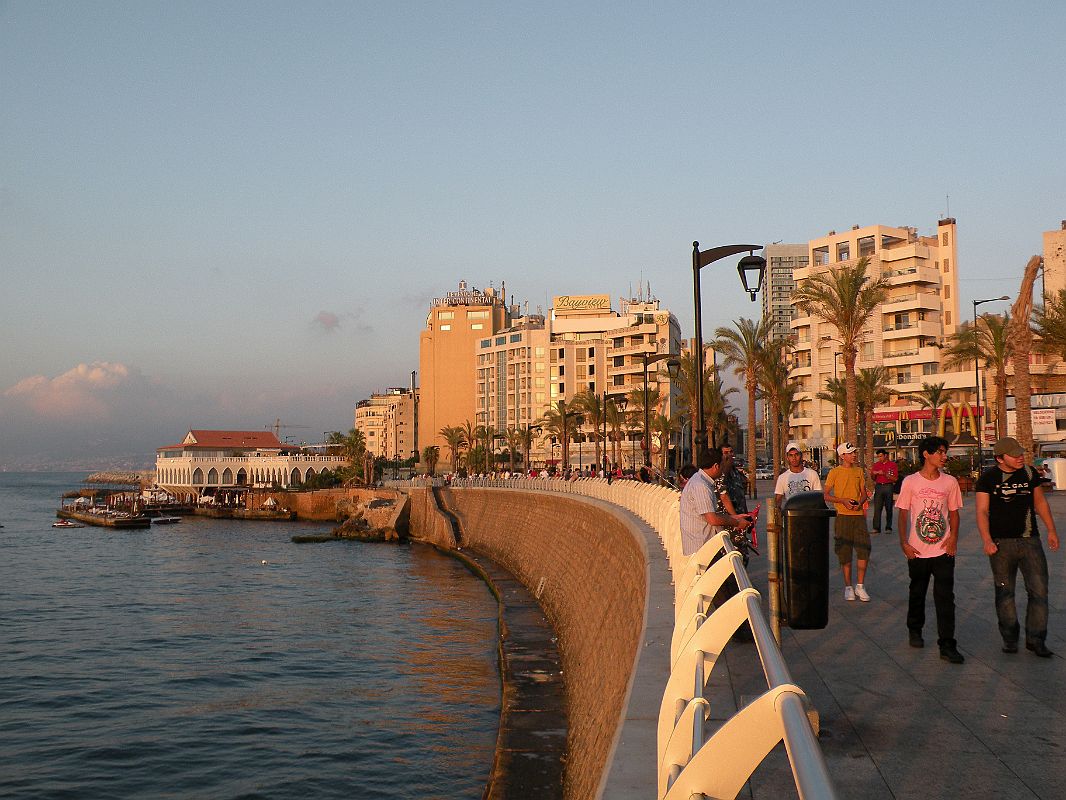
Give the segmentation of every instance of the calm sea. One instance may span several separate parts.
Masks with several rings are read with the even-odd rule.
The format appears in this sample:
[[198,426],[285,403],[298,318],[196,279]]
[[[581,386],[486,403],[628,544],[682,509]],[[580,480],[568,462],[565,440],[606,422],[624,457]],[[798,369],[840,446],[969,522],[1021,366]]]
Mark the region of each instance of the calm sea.
[[0,474],[0,689],[0,796],[44,798],[445,798],[480,797],[491,766],[499,716],[495,602],[484,585],[457,562],[424,547],[346,543],[292,545],[291,535],[328,530],[324,525],[186,519],[181,524],[134,532],[112,532],[104,528],[53,529],[54,511],[61,491],[77,487],[84,474]]

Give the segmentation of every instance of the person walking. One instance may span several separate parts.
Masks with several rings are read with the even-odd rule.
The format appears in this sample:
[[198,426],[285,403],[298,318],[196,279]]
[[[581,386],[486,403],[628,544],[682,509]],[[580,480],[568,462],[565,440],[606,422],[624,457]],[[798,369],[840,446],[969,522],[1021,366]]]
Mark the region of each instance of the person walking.
[[[864,603],[871,600],[864,583],[871,551],[870,536],[866,527],[865,512],[869,498],[863,469],[856,464],[857,448],[849,441],[838,446],[837,453],[841,463],[831,469],[827,477],[823,493],[826,503],[837,505],[837,514],[834,525],[834,548],[840,564],[844,580],[844,600],[853,601],[857,598]],[[852,560],[854,554],[858,581],[852,586]]]
[[1048,547],[1053,551],[1059,550],[1059,537],[1043,490],[1043,480],[1036,470],[1024,463],[1024,450],[1014,437],[1005,437],[995,443],[993,449],[996,464],[981,475],[975,487],[975,501],[977,525],[992,572],[999,631],[1003,640],[1002,650],[1006,653],[1017,653],[1020,629],[1015,599],[1016,573],[1021,572],[1027,594],[1025,629],[1025,647],[1041,658],[1049,658],[1054,654],[1046,645],[1048,614],[1048,568],[1037,525],[1038,515],[1047,528]]
[[887,450],[879,449],[876,454],[878,458],[871,467],[871,474],[874,484],[873,512],[871,527],[874,534],[881,533],[881,513],[884,508],[886,523],[886,532],[891,534],[894,502],[893,488],[899,474],[898,465],[890,459]]
[[930,577],[933,581],[933,596],[936,613],[940,658],[954,664],[963,664],[965,659],[958,650],[955,635],[955,601],[953,588],[962,495],[957,479],[943,471],[948,458],[949,443],[941,437],[929,436],[919,444],[919,456],[922,460],[921,470],[904,478],[897,504],[899,510],[898,527],[901,548],[907,560],[910,579],[908,610],[906,620],[911,647],[924,647],[922,632],[924,626],[926,598]]
[[793,441],[786,445],[785,457],[788,468],[778,476],[774,492],[775,505],[780,509],[783,502],[792,496],[801,492],[818,491],[822,489],[821,481],[816,471],[804,465],[802,448],[797,442]]

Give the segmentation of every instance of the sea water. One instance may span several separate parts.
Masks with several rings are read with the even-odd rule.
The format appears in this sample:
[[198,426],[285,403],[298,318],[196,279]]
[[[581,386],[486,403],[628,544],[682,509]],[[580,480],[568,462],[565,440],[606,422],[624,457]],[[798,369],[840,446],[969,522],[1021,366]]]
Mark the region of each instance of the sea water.
[[0,683],[0,797],[69,798],[385,798],[480,798],[492,763],[499,713],[495,600],[460,563],[423,546],[346,542],[297,546],[290,541],[292,534],[325,532],[329,525],[186,518],[179,524],[130,532],[103,528],[51,529],[61,492],[78,486],[83,474],[0,473]]

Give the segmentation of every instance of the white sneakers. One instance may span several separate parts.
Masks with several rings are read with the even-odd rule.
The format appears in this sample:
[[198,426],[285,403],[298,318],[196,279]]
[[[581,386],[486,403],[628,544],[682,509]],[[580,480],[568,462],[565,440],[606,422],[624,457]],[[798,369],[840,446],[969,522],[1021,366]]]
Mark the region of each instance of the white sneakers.
[[863,584],[857,584],[854,588],[850,586],[844,586],[844,597],[845,601],[853,601],[857,598],[863,602],[868,602],[871,600],[870,596],[866,591]]

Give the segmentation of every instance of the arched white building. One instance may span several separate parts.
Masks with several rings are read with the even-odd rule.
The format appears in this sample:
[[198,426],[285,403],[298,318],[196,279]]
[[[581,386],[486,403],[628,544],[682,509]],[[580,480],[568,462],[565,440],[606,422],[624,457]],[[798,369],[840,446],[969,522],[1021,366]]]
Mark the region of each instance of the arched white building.
[[201,496],[225,490],[241,490],[249,488],[284,488],[295,487],[326,470],[333,471],[350,463],[344,457],[304,453],[298,446],[282,444],[273,432],[265,431],[190,430],[180,444],[157,448],[156,483],[179,498],[194,501]]

